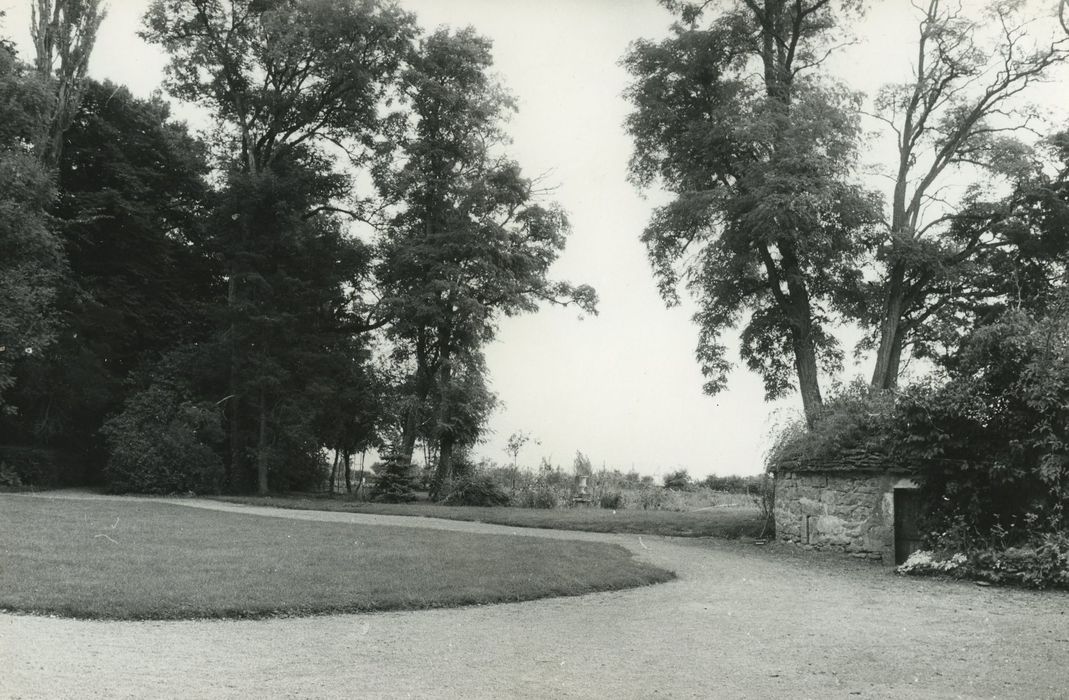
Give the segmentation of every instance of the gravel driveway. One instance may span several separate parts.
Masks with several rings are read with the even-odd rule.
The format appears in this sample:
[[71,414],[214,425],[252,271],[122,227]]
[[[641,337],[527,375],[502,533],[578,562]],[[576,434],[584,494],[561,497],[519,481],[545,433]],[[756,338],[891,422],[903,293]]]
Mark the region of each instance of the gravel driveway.
[[[1069,594],[1019,591],[899,577],[877,566],[841,557],[730,542],[524,529],[521,534],[622,543],[644,560],[677,571],[679,580],[643,589],[504,605],[445,610],[251,621],[99,622],[0,614],[0,696],[17,698],[271,697],[624,698],[675,697],[1069,697]],[[492,533],[515,532],[511,527],[418,518],[284,510],[193,500],[168,502],[273,517],[441,528]]]

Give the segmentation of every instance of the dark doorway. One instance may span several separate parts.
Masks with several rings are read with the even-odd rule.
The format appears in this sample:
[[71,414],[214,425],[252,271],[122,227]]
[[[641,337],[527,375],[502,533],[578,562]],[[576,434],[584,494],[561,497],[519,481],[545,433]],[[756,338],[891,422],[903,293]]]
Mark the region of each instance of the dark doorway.
[[894,489],[894,527],[895,561],[896,565],[904,563],[911,553],[922,548],[922,537],[919,525],[922,513],[922,507],[918,489]]

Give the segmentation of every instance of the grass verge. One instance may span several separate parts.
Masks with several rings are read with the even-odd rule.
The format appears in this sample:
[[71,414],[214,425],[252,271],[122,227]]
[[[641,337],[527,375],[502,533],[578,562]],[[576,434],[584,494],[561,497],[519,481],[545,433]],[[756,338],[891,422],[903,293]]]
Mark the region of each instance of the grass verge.
[[693,537],[716,537],[730,539],[761,536],[765,521],[756,507],[716,508],[683,512],[656,510],[612,510],[593,507],[582,507],[562,509],[534,509],[510,507],[484,507],[444,506],[422,502],[407,504],[367,503],[342,497],[274,496],[270,497],[222,497],[217,500],[244,504],[296,509],[429,517],[489,523],[520,527],[589,531],[598,532]]
[[237,618],[430,608],[519,601],[641,586],[671,580],[673,573],[635,560],[627,549],[614,545],[503,535],[482,535],[438,530],[312,522],[217,512],[149,502],[81,501],[0,495],[0,609],[99,619],[176,619],[233,617]]

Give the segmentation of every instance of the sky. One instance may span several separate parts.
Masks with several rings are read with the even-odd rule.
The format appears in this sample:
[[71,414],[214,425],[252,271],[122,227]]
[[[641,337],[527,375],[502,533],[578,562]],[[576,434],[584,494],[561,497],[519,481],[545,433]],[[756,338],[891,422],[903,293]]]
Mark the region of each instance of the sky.
[[[572,230],[566,250],[553,269],[554,277],[595,286],[600,298],[599,315],[582,319],[574,309],[545,308],[536,314],[501,320],[496,341],[485,350],[491,383],[502,404],[490,422],[490,432],[475,454],[501,462],[510,460],[503,448],[510,434],[522,430],[533,438],[520,454],[520,464],[535,465],[543,457],[568,468],[580,450],[596,465],[659,476],[682,467],[695,476],[760,473],[772,431],[801,414],[797,397],[766,404],[760,379],[741,367],[731,374],[728,390],[712,398],[701,393],[703,380],[694,357],[697,334],[688,304],[666,309],[657,290],[640,236],[660,193],[639,193],[626,179],[631,144],[623,126],[629,107],[622,95],[630,79],[619,62],[633,40],[666,36],[672,17],[652,0],[400,0],[426,30],[469,25],[494,41],[495,73],[517,98],[519,110],[506,128],[512,139],[509,151],[529,175],[543,175],[555,189],[552,195],[569,213]],[[830,69],[854,88],[872,93],[883,83],[908,78],[916,28],[910,4],[901,0],[872,0],[866,17],[852,29],[854,43],[831,59]],[[136,95],[147,96],[162,83],[165,55],[136,36],[148,0],[107,0],[109,10],[90,63],[90,75],[127,85]],[[29,0],[0,0],[8,17],[1,30],[28,53]],[[887,135],[873,135],[868,151],[881,161],[888,152]],[[868,358],[857,365],[848,360],[843,378],[869,374]],[[1060,97],[1062,82],[1046,96],[1054,102]]]

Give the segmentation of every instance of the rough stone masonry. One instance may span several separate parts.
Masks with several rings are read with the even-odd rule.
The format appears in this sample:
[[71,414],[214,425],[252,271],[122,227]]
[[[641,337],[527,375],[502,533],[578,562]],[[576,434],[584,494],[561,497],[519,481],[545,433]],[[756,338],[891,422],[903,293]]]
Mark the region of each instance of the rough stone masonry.
[[776,475],[775,516],[778,540],[798,543],[818,549],[837,549],[863,557],[894,562],[894,486],[901,476],[886,472],[870,473],[852,471],[836,473],[782,470]]

